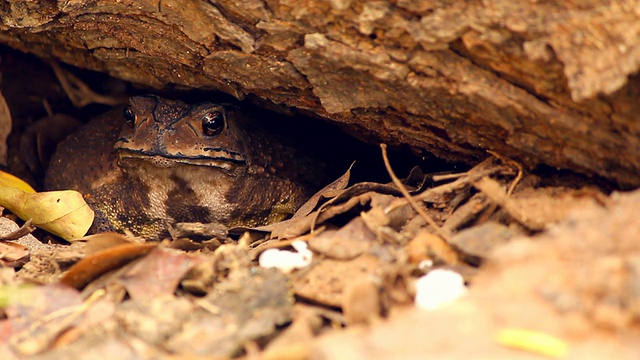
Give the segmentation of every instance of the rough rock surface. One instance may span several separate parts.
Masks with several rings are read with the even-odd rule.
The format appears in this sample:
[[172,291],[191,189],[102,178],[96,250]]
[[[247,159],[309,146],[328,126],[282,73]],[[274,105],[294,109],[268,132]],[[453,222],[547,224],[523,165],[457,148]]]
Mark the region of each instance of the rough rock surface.
[[485,150],[492,150],[534,167],[538,163],[605,177],[625,186],[640,186],[640,78],[636,75],[640,61],[640,1],[596,0],[573,2],[406,0],[383,1],[335,0],[320,1],[304,0],[125,0],[121,1],[71,0],[30,2],[8,1],[0,3],[0,43],[42,56],[56,58],[76,66],[106,72],[120,78],[158,88],[220,90],[241,98],[268,101],[346,124],[361,137],[410,146],[450,160],[472,161],[486,157]]

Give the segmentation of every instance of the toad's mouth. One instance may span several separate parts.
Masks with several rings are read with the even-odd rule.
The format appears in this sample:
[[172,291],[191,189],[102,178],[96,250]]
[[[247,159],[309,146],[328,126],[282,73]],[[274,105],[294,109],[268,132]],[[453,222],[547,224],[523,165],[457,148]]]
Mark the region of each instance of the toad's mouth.
[[225,153],[224,156],[209,156],[205,155],[195,156],[189,156],[181,154],[160,154],[142,151],[134,151],[127,149],[118,149],[119,158],[122,163],[131,160],[145,161],[152,164],[157,167],[165,168],[180,165],[188,165],[220,168],[226,170],[231,170],[235,167],[239,166],[246,165],[246,160],[242,155],[235,153]]

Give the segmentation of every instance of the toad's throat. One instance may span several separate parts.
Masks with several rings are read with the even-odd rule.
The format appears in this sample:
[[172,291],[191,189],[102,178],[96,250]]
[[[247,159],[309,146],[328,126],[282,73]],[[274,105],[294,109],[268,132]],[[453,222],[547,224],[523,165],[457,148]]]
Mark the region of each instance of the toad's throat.
[[131,160],[144,161],[161,168],[166,168],[181,165],[190,165],[220,168],[226,170],[232,170],[234,167],[246,165],[246,160],[241,154],[219,154],[210,156],[206,155],[192,156],[187,156],[180,153],[176,154],[159,154],[155,152],[146,152],[142,150],[118,149],[118,155],[121,163]]

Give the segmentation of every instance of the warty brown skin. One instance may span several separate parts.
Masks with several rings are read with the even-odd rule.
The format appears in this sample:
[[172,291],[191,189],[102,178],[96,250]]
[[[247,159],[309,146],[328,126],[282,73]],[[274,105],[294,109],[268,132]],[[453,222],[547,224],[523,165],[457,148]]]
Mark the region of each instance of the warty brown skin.
[[89,204],[97,212],[92,232],[111,230],[128,230],[147,239],[158,239],[168,235],[168,229],[176,223],[185,222],[217,223],[225,227],[240,226],[257,226],[276,222],[290,215],[323,184],[323,176],[317,174],[322,165],[262,128],[256,120],[248,118],[236,106],[205,103],[190,105],[181,101],[164,99],[156,96],[145,96],[130,98],[130,106],[124,110],[116,109],[92,120],[88,124],[59,144],[48,170],[44,186],[49,189],[75,189],[84,194]]

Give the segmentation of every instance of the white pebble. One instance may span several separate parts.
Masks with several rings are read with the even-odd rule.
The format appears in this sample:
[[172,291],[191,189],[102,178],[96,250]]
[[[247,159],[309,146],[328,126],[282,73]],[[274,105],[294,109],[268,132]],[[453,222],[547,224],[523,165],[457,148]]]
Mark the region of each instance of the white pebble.
[[416,292],[415,303],[418,308],[429,310],[434,310],[446,305],[454,302],[467,293],[467,289],[464,284],[464,280],[462,276],[456,272],[449,270],[437,269],[431,271],[417,280],[416,287]]
[[259,265],[264,268],[270,268],[275,267],[285,273],[290,273],[295,269],[299,269],[307,266],[311,263],[313,256],[312,252],[307,247],[307,243],[300,240],[295,240],[291,246],[297,251],[295,252],[286,250],[272,249],[268,249],[261,254],[259,258]]
[[434,266],[434,264],[433,260],[429,259],[425,259],[427,260],[422,260],[418,265],[418,269],[419,269],[426,272],[426,271]]

